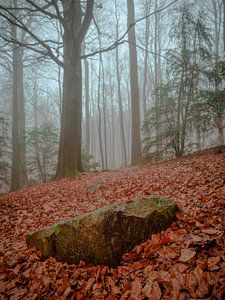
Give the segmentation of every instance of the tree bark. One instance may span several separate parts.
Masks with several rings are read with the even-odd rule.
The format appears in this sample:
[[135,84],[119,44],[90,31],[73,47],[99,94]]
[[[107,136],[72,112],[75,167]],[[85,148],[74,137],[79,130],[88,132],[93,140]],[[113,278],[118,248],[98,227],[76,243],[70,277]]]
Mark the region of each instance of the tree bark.
[[[154,63],[155,73],[154,80],[155,98],[156,118],[156,152],[158,157],[159,157],[160,149],[160,144],[158,138],[160,134],[160,124],[159,126],[160,120],[160,115],[159,111],[160,107],[158,92],[158,91],[155,90],[158,88],[159,83],[158,64],[158,59],[157,55],[158,51],[158,38],[159,40],[158,31],[158,25],[159,27],[158,20],[158,15],[159,14],[155,13],[155,21],[154,34],[155,32],[154,41],[154,53],[155,51],[154,59]],[[157,11],[158,7],[158,2],[159,1],[155,0],[155,11]]]
[[225,56],[225,0],[223,0],[223,38],[224,52],[224,58]]
[[43,170],[42,167],[41,161],[40,154],[38,135],[38,95],[37,91],[38,87],[37,86],[37,82],[34,83],[33,98],[33,104],[34,112],[33,110],[34,122],[34,126],[35,132],[34,136],[35,148],[35,156],[39,173],[40,175],[41,181],[44,182],[46,181],[46,178]]
[[[25,132],[25,117],[24,96],[23,73],[23,49],[15,44],[13,44],[13,86],[12,109],[12,158],[11,181],[11,190],[13,191],[22,188],[26,185],[27,181],[26,155]],[[11,34],[13,39],[16,40],[17,38],[17,27],[13,24]],[[17,2],[15,0],[13,5],[17,6]]]
[[130,69],[130,81],[131,103],[132,132],[131,143],[131,165],[135,165],[139,163],[141,159],[141,149],[140,126],[140,117],[139,96],[138,77],[137,60],[136,41],[135,30],[134,25],[130,25],[134,22],[134,14],[135,16],[134,7],[134,0],[127,0],[127,4],[128,14],[127,22],[128,28],[131,26],[130,30],[128,32],[129,47]]
[[63,5],[64,11],[64,34],[63,38],[64,54],[64,67],[63,90],[63,99],[62,112],[60,136],[58,160],[58,165],[56,175],[57,178],[68,177],[74,177],[79,171],[83,171],[81,149],[81,131],[82,109],[82,85],[81,62],[81,44],[90,24],[92,17],[92,13],[94,2],[93,0],[87,1],[88,10],[85,15],[83,22],[82,21],[81,1],[77,1],[65,0]]
[[102,122],[101,109],[100,100],[101,94],[100,96],[101,80],[100,78],[101,74],[101,57],[99,60],[99,65],[98,82],[98,95],[97,99],[98,115],[98,131],[99,141],[100,153],[102,169],[106,168],[105,167],[104,158],[103,150],[102,135]]
[[213,7],[214,11],[213,10],[214,17],[214,21],[215,39],[215,49],[216,59],[215,57],[216,63],[218,62],[219,50],[220,39],[221,29],[221,14],[218,9],[217,2],[214,0],[212,0]]
[[102,96],[103,104],[103,126],[104,144],[104,148],[105,166],[106,171],[108,168],[108,155],[107,138],[107,128],[106,111],[106,104],[105,87],[105,78],[104,65],[102,57],[102,54],[100,54],[100,60],[102,72]]
[[90,155],[90,104],[89,85],[89,64],[87,59],[84,60],[85,70],[85,150],[86,154]]
[[[117,91],[119,106],[119,117],[120,125],[121,143],[122,163],[122,164],[126,166],[127,164],[127,156],[126,143],[124,125],[124,119],[122,102],[121,87],[121,77],[119,67],[119,50],[117,46],[116,48],[116,67],[117,87]],[[115,0],[116,14],[116,38],[118,41],[119,37],[119,22],[117,14],[117,4]]]
[[[147,80],[148,62],[148,47],[150,32],[149,28],[150,24],[150,22],[149,18],[146,18],[145,23],[145,44],[144,63],[144,72],[143,77],[144,75],[143,84],[143,95],[142,99],[143,105],[143,119],[145,120],[147,116]],[[145,3],[145,15],[148,15],[150,11],[150,5],[148,0]]]
[[112,76],[109,77],[110,87],[110,98],[111,116],[111,147],[111,151],[112,167],[114,170],[115,166],[115,160],[116,162],[115,155],[115,114],[113,94],[113,87]]
[[217,113],[217,114],[214,119],[214,122],[218,130],[218,146],[223,146],[225,145],[224,132],[223,134],[224,129],[223,118],[223,114],[221,113]]

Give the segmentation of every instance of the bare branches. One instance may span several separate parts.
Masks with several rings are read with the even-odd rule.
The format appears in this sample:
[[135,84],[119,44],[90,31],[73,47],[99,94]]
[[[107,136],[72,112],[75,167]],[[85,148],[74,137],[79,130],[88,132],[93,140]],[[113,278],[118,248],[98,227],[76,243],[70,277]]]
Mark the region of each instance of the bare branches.
[[47,8],[48,8],[53,5],[51,3],[46,5],[42,7],[34,3],[34,1],[29,0],[25,0],[26,2],[32,6],[38,11],[47,16],[53,19],[58,19],[58,16],[48,11]]
[[[38,37],[34,32],[30,30],[28,24],[26,24],[17,17],[16,17],[12,10],[17,8],[11,8],[0,5],[0,16],[2,17],[10,23],[18,27],[29,35],[35,42],[30,44],[23,41],[12,41],[19,45],[49,57],[61,67],[64,67],[64,63],[53,53],[58,51],[49,45],[58,42],[48,39],[44,40]],[[35,1],[29,0],[25,0],[27,4],[28,4],[32,7],[28,8],[28,7],[25,8],[31,12],[37,11],[46,16],[53,19],[58,20],[65,29],[65,21],[60,10],[60,8],[56,0],[49,1],[45,0],[45,5],[41,6],[35,3]],[[142,17],[136,20],[129,25],[127,29],[119,38],[106,48],[96,50],[91,53],[87,54],[81,56],[81,59],[91,57],[97,54],[106,52],[110,51],[123,44],[128,42],[123,38],[125,38],[132,26],[134,26],[138,23],[145,19],[150,17],[155,14],[163,11],[178,1],[179,0],[175,0],[160,9]],[[76,42],[81,43],[85,36],[90,25],[93,15],[94,0],[87,0],[85,16],[84,17],[81,28],[75,37]],[[47,9],[51,7],[54,9],[56,13],[51,12]],[[10,42],[8,38],[1,36],[6,42]],[[39,49],[34,46],[39,45],[44,49]]]
[[127,29],[121,36],[118,40],[114,42],[109,46],[103,49],[100,49],[88,54],[81,56],[81,58],[87,58],[95,55],[101,53],[110,51],[114,49],[118,46],[127,42],[127,41],[124,40],[125,37],[128,33],[132,26],[134,26],[141,21],[145,19],[150,17],[155,14],[163,11],[171,6],[179,0],[174,0],[169,4],[163,7],[162,8],[155,11],[138,19],[131,23],[129,25]]
[[84,19],[82,23],[82,25],[78,33],[75,38],[78,42],[79,43],[81,43],[85,36],[90,25],[92,18],[93,14],[94,0],[87,0],[86,12],[85,13]]
[[[19,28],[24,32],[25,32],[37,42],[45,50],[34,48],[27,43],[17,40],[19,39],[12,41],[11,39],[12,42],[17,44],[20,46],[25,47],[38,53],[49,57],[55,62],[62,67],[64,67],[64,66],[63,62],[58,59],[54,54],[50,46],[46,42],[42,40],[32,31],[28,28],[29,23],[26,25],[14,14],[11,11],[11,10],[1,5],[0,6],[0,16],[4,18],[6,20],[11,24]],[[1,36],[4,40],[9,42],[11,40],[5,36],[1,35]],[[30,0],[25,0],[28,1]]]
[[63,27],[65,24],[64,20],[60,12],[57,2],[57,0],[52,0],[52,5],[54,6],[57,16],[58,19],[62,25]]

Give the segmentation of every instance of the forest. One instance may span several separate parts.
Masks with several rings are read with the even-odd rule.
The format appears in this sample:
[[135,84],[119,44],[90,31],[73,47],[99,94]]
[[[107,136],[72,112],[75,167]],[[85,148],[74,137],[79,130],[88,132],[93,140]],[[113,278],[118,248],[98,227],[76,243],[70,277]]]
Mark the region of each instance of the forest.
[[[220,300],[225,299],[225,121],[225,0],[18,0],[0,0],[0,242],[0,299],[110,299],[187,300],[191,299]],[[97,250],[93,253],[82,256],[76,260],[65,260],[60,248],[60,238],[71,238],[70,233],[62,234],[67,222],[80,221],[83,215],[93,220],[95,211],[101,215],[105,207],[118,211],[122,206],[122,213],[107,213],[102,226],[103,242],[99,252],[115,255],[114,248],[120,248],[124,250],[115,259],[116,265],[96,260]],[[165,206],[159,209],[170,215],[171,221],[164,220],[164,215],[155,221],[148,219],[142,209],[127,217],[124,212],[125,206],[150,197],[173,202],[176,207],[173,218]],[[55,226],[63,226],[52,234],[44,232],[43,237],[30,242],[30,234]],[[95,245],[99,241],[92,240],[96,232],[88,227],[88,235],[81,233],[81,245],[87,243]],[[75,252],[78,242],[78,227],[73,231]],[[110,252],[104,242],[107,238],[111,244]],[[114,230],[114,226],[121,226],[122,234]],[[144,226],[158,229],[144,232]],[[50,237],[52,250],[47,254]],[[133,241],[128,235],[137,233]],[[114,245],[119,238],[119,246]],[[61,252],[53,253],[57,248]]]
[[[224,49],[225,45],[224,12],[224,2],[215,0],[201,1],[127,1],[90,1],[80,3],[68,1],[1,1],[0,12],[0,67],[2,75],[0,79],[0,176],[2,192],[17,189],[55,178],[72,177],[80,171],[116,169],[127,166],[174,156],[178,157],[199,150],[224,144],[224,116],[225,112],[224,89]],[[70,7],[76,4],[73,15]],[[71,25],[75,36],[71,36]]]

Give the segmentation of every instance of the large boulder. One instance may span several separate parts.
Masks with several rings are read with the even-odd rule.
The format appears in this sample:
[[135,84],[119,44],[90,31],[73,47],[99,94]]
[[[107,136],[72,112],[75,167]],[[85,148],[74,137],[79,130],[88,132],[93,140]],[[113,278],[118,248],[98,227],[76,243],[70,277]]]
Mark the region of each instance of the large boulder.
[[78,263],[81,259],[87,263],[102,264],[111,266],[115,266],[119,264],[123,254],[130,250],[140,243],[148,239],[153,234],[161,231],[167,228],[176,218],[176,214],[179,210],[177,204],[170,199],[158,196],[152,196],[143,199],[131,201],[125,203],[110,205],[89,213],[87,213],[33,233],[27,234],[27,245],[42,251],[43,255],[47,257],[52,256],[69,263]]

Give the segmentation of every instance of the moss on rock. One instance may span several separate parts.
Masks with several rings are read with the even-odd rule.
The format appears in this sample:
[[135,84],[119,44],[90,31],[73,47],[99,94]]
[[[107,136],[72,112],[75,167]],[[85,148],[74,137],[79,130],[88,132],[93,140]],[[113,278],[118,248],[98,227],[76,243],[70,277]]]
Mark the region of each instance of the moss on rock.
[[97,210],[77,217],[33,233],[28,234],[27,239],[27,245],[30,247],[35,247],[43,252],[44,256],[54,256],[69,263],[78,263],[81,259],[87,263],[102,264],[111,266],[115,266],[119,264],[124,253],[130,250],[138,244],[148,239],[153,234],[161,231],[167,228],[176,218],[176,212],[180,211],[175,202],[170,199],[159,196],[153,196],[124,203],[106,206]]

